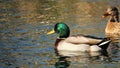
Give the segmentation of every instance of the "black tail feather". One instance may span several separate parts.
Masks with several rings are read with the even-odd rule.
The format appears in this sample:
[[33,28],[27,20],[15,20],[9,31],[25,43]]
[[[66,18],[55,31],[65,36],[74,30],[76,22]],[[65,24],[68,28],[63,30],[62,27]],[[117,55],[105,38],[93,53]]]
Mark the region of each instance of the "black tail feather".
[[109,38],[104,38],[102,41],[97,44],[100,48],[105,49],[107,49],[111,41]]

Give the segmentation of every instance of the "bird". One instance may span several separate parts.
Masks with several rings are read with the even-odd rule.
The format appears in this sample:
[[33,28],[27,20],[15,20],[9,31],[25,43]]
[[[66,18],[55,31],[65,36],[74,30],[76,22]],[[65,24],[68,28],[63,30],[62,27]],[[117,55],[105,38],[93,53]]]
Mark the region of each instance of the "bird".
[[57,37],[55,44],[55,49],[61,51],[59,50],[64,51],[74,51],[89,52],[93,52],[97,51],[106,50],[108,47],[111,41],[109,38],[100,38],[88,35],[81,35],[83,34],[77,35],[71,35],[70,37],[70,28],[69,27],[66,23],[62,22],[59,22],[55,24],[54,29],[48,32],[47,35],[54,34],[52,33],[57,33],[59,37]]
[[108,7],[106,12],[101,16],[104,18],[109,17],[109,19],[106,26],[105,31],[106,34],[120,34],[120,29],[119,16],[119,12],[117,7],[111,6],[109,7]]

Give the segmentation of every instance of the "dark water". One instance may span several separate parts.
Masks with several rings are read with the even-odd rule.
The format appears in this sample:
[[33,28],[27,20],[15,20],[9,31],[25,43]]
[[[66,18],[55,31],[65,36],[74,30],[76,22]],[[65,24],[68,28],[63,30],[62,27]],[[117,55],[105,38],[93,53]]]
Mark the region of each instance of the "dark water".
[[[65,0],[17,0],[0,0],[0,68],[55,68],[59,67],[74,68],[72,67],[81,68],[119,68],[120,66],[120,51],[118,47],[118,49],[113,51],[109,54],[107,55],[110,57],[100,56],[89,56],[87,53],[87,56],[63,57],[57,56],[54,49],[54,43],[57,36],[56,34],[51,35],[47,35],[46,33],[53,28],[54,24],[58,22],[63,22],[67,23],[71,30],[71,34],[87,34],[100,37],[105,37],[105,35],[104,30],[106,25],[107,19],[102,19],[101,16],[104,12],[108,6],[116,6],[120,9],[120,4],[119,6],[120,1],[116,0]],[[119,42],[117,45],[120,46]]]

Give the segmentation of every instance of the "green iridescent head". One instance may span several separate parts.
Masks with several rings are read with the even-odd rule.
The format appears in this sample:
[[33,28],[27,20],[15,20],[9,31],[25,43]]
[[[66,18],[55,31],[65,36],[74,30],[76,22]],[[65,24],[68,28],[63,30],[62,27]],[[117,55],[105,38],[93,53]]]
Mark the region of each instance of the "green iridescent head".
[[55,32],[56,33],[59,35],[59,38],[65,38],[69,37],[70,33],[70,30],[68,26],[64,23],[61,22],[56,24],[55,23],[54,30],[49,32],[48,34],[51,34]]

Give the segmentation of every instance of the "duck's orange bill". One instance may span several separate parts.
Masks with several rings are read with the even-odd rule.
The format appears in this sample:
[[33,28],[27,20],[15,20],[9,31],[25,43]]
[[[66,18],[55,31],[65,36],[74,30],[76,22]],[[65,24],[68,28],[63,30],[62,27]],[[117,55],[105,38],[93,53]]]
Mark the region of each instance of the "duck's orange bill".
[[103,15],[102,18],[103,18],[107,17]]
[[108,13],[104,13],[106,14],[103,14],[102,18],[105,18],[111,14]]
[[54,29],[50,31],[47,33],[47,35],[55,33]]

